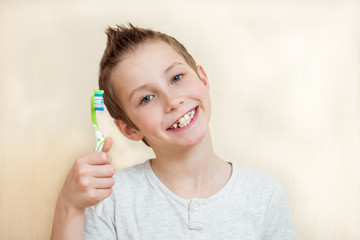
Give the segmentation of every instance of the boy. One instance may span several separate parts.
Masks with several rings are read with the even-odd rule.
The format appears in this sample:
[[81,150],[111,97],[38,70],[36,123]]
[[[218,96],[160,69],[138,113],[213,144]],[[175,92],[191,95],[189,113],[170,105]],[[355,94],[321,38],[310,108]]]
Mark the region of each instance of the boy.
[[[118,26],[107,30],[108,42],[100,66],[99,87],[104,90],[104,102],[118,129],[123,135],[132,140],[142,140],[153,149],[156,157],[141,164],[121,171],[115,174],[108,153],[112,143],[111,139],[106,139],[103,153],[91,153],[78,159],[71,170],[59,195],[54,220],[52,239],[134,239],[295,239],[290,209],[280,183],[273,178],[260,173],[242,168],[233,163],[222,160],[214,153],[208,126],[211,110],[208,79],[202,66],[197,66],[193,58],[177,40],[164,34],[147,29],[137,28],[130,24],[130,27]],[[99,218],[94,213],[93,206],[105,198],[102,214]]]

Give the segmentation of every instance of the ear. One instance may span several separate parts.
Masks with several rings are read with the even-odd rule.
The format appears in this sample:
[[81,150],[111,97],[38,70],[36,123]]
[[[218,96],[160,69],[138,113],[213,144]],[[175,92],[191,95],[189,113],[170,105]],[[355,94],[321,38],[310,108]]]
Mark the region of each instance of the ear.
[[209,89],[209,84],[207,76],[205,72],[205,71],[201,65],[198,65],[197,68],[198,74],[200,78],[200,79],[207,88]]
[[114,122],[118,129],[123,135],[129,139],[134,141],[138,141],[143,139],[143,135],[138,131],[134,129],[122,120],[118,119],[115,119]]

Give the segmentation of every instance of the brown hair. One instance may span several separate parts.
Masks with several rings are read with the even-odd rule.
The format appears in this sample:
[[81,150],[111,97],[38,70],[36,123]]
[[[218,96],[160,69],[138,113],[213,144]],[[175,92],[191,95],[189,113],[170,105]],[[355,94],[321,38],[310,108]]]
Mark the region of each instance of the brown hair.
[[[189,54],[184,46],[174,38],[163,33],[149,29],[135,27],[130,22],[128,27],[121,25],[117,25],[113,28],[109,27],[105,32],[107,36],[107,44],[102,58],[100,63],[99,84],[99,89],[104,90],[103,99],[109,113],[115,119],[120,119],[136,130],[139,130],[127,116],[111,83],[111,73],[118,63],[128,54],[136,49],[139,45],[149,41],[162,41],[170,45],[175,51],[181,55],[189,66],[197,73],[196,63],[192,56]],[[148,147],[149,145],[145,139],[142,140]]]

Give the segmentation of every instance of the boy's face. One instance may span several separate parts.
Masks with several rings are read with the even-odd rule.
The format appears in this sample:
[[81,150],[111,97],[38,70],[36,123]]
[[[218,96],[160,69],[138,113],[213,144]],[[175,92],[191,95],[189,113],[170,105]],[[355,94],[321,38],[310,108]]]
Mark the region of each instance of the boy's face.
[[114,69],[112,73],[112,83],[115,90],[119,97],[125,112],[132,122],[137,126],[139,130],[135,130],[120,120],[115,120],[115,122],[121,132],[130,139],[135,140],[139,140],[144,137],[153,149],[164,149],[164,147],[189,146],[195,145],[203,139],[207,132],[211,109],[208,80],[201,66],[197,68],[199,76],[194,71],[178,53],[169,45],[161,41],[156,41],[146,43],[138,46],[136,50],[128,54]]

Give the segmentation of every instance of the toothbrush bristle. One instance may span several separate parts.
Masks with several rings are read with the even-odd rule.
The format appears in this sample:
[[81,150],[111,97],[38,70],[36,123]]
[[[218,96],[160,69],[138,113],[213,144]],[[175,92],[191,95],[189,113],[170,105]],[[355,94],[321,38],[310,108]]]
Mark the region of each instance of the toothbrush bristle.
[[104,108],[103,99],[102,95],[98,94],[95,94],[94,99],[94,109],[98,111],[104,111]]

